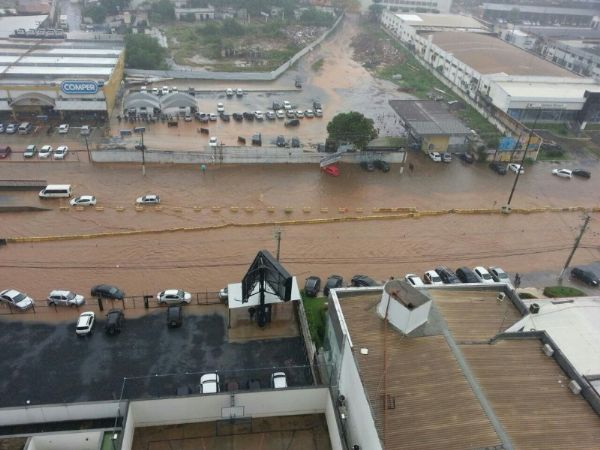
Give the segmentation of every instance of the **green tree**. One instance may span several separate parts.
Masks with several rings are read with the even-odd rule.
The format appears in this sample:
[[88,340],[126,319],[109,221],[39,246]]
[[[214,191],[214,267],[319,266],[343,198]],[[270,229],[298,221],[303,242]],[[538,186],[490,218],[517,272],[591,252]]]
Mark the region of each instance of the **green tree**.
[[160,0],[152,4],[150,12],[150,17],[153,22],[166,23],[164,22],[174,21],[175,17],[174,5],[168,0]]
[[514,8],[512,8],[509,15],[509,19],[510,23],[516,24],[517,23],[520,21],[520,9],[516,7]]
[[330,139],[334,139],[338,141],[345,141],[354,144],[357,148],[361,150],[365,148],[368,142],[377,137],[377,130],[375,129],[373,120],[367,118],[359,112],[352,111],[347,113],[341,113],[335,116],[327,125],[327,129]]
[[126,67],[138,69],[167,69],[168,67],[166,60],[167,53],[166,49],[160,46],[156,38],[143,34],[130,34],[125,37],[125,50],[126,54],[125,61]]
[[107,14],[105,7],[100,4],[93,4],[86,8],[83,15],[86,17],[90,17],[94,23],[99,24],[104,22],[106,18]]
[[303,11],[299,19],[299,20],[303,25],[316,26],[330,26],[335,22],[335,17],[331,14],[326,12],[320,11],[313,7],[307,9]]

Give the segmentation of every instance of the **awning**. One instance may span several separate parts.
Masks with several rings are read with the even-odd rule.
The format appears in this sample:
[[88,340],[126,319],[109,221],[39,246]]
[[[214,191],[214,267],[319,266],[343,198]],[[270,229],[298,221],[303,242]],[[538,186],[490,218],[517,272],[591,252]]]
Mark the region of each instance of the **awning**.
[[107,111],[107,106],[105,101],[61,101],[57,100],[54,109],[57,111]]
[[[242,283],[233,283],[228,285],[228,305],[229,309],[242,308],[246,308],[260,305],[260,297],[258,294],[258,283],[256,286],[248,302],[242,303]],[[296,301],[301,299],[296,277],[293,277],[291,299],[291,301]],[[285,303],[274,294],[267,292],[265,295],[265,304]],[[274,291],[267,285],[267,291]]]

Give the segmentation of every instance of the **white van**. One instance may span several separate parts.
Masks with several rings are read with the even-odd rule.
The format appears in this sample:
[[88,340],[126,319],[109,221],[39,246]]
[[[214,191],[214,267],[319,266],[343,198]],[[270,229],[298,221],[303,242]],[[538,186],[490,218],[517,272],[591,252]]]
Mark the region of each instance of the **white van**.
[[32,127],[31,123],[27,122],[22,122],[24,123],[21,123],[18,129],[18,133],[22,135],[24,135],[29,134],[32,130],[33,127]]
[[44,198],[59,198],[63,197],[66,198],[71,197],[71,185],[49,185],[39,192],[39,197]]

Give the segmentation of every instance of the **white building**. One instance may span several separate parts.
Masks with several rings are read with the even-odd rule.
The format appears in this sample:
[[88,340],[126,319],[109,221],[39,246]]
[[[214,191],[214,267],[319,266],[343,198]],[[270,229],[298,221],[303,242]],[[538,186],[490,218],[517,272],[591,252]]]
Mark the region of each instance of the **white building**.
[[416,12],[449,13],[452,4],[452,0],[383,0],[377,4],[396,11],[399,11],[403,13]]

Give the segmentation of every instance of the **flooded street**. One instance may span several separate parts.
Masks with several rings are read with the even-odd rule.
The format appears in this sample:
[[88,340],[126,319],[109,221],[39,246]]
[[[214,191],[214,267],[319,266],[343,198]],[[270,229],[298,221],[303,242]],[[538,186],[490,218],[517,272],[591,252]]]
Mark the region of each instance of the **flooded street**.
[[[511,272],[560,271],[581,223],[581,212],[517,215],[446,215],[413,219],[386,219],[332,223],[334,218],[372,216],[374,208],[414,207],[420,210],[498,208],[506,203],[515,175],[497,176],[484,164],[467,165],[456,159],[450,164],[434,163],[418,151],[408,154],[415,171],[402,173],[395,164],[389,173],[362,171],[359,166],[340,164],[341,177],[331,178],[312,165],[210,165],[204,173],[196,166],[149,165],[143,178],[140,165],[116,165],[90,164],[84,151],[70,154],[66,161],[23,160],[20,154],[0,163],[0,179],[39,179],[54,184],[72,184],[74,195],[96,195],[100,210],[67,208],[67,199],[40,200],[36,192],[0,192],[0,205],[23,205],[49,208],[41,212],[1,213],[0,237],[80,236],[74,240],[8,244],[0,248],[0,289],[17,288],[42,301],[51,289],[68,289],[88,295],[92,284],[107,283],[118,285],[129,295],[153,294],[168,287],[195,291],[214,290],[241,279],[259,249],[275,252],[274,231],[279,226],[282,230],[282,263],[302,283],[305,276],[339,274],[348,280],[358,272],[380,279],[412,272],[419,274],[442,263],[450,266],[499,265]],[[239,99],[227,100],[226,111],[266,109],[273,100],[287,99],[308,109],[313,98],[324,102],[325,118],[306,119],[293,133],[308,147],[325,139],[327,121],[337,113],[354,109],[375,117],[389,115],[388,99],[402,98],[393,85],[376,79],[351,58],[349,43],[357,27],[350,19],[342,29],[292,71],[270,85],[235,85],[256,92]],[[560,179],[550,174],[556,164],[541,162],[527,167],[518,184],[512,205],[521,208],[544,206],[562,207],[583,206],[599,206],[600,179],[596,160],[565,162],[569,168],[581,164],[593,172],[591,180]],[[205,145],[207,138],[195,132],[199,124],[181,122],[175,131],[161,124],[149,127],[144,139],[148,147],[192,149]],[[261,131],[265,142],[279,134],[293,135],[280,123],[218,123],[216,135],[225,143]],[[573,263],[599,260],[600,230],[596,213]],[[135,198],[148,193],[160,194],[162,207],[135,208]],[[165,232],[86,239],[87,234],[135,231],[150,230]],[[215,108],[222,95],[215,93],[203,96],[200,104]],[[83,142],[74,132],[65,139],[73,149],[85,149]],[[303,74],[304,90],[287,92],[297,74]],[[321,57],[325,60],[320,73],[311,72],[310,65]],[[204,82],[206,90],[235,86]],[[293,225],[293,221],[328,219],[320,223]],[[25,144],[26,137],[9,137]],[[44,143],[45,136],[34,137]]]

